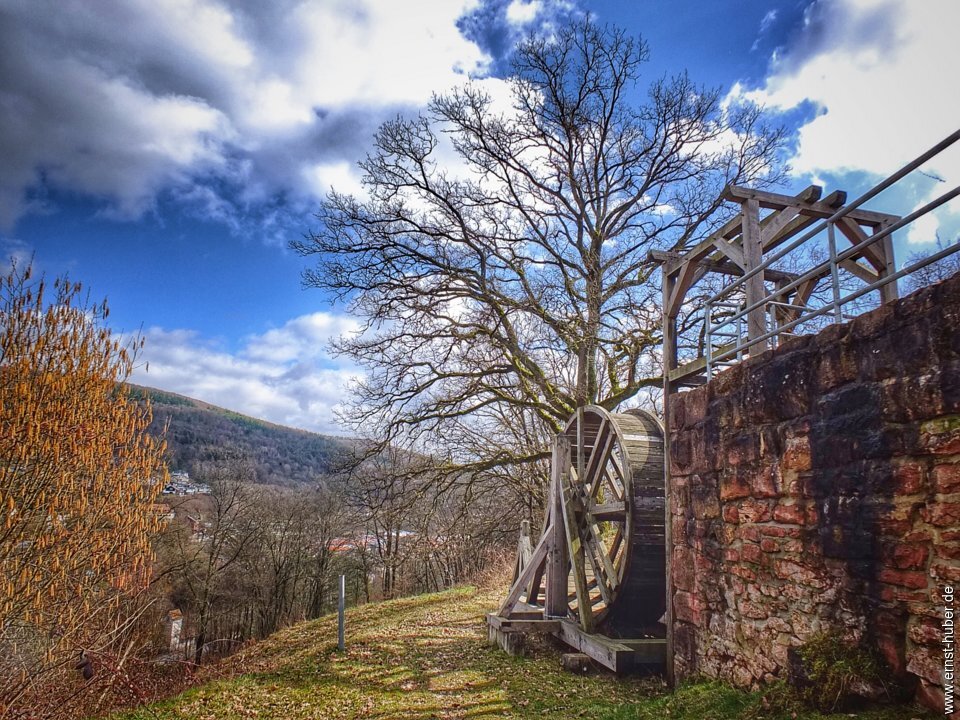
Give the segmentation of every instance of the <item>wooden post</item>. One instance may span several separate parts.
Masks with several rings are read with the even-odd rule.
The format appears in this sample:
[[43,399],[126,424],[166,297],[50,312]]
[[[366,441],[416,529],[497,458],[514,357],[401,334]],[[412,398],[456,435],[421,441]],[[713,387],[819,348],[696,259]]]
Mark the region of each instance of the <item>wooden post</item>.
[[674,283],[664,264],[662,268],[663,316],[662,328],[663,344],[663,412],[664,440],[665,542],[665,605],[666,643],[665,676],[669,687],[675,687],[673,644],[673,600],[672,569],[672,518],[670,496],[670,426],[669,421],[671,388],[670,373],[678,365],[675,319],[670,313],[670,299]]
[[664,621],[666,630],[665,667],[665,677],[668,687],[675,688],[673,606],[672,555],[673,554],[670,461],[671,446],[670,441],[670,398],[671,390],[669,365],[664,363],[663,392],[664,469],[665,519],[664,533],[665,545],[665,612]]
[[338,621],[338,651],[345,651],[345,575],[341,574],[339,578]]
[[[897,272],[895,260],[893,240],[893,233],[886,236],[882,241],[882,249],[885,262],[885,268],[883,272],[879,273],[882,276],[889,276]],[[881,301],[884,303],[895,301],[899,297],[897,281],[894,280],[880,289]],[[875,234],[890,224],[888,223],[881,228],[875,228],[873,232]]]
[[563,435],[558,435],[555,441],[551,466],[551,480],[548,537],[549,547],[547,561],[545,592],[545,617],[566,617],[568,613],[568,589],[569,561],[566,542],[561,495],[561,474],[570,461],[570,449],[569,440]]
[[588,591],[585,570],[585,554],[582,540],[579,533],[573,501],[575,492],[572,485],[570,473],[569,444],[567,444],[567,461],[562,464],[559,483],[558,494],[560,496],[562,513],[560,517],[564,527],[566,546],[574,582],[581,628],[584,632],[593,633],[593,613]]
[[662,278],[662,318],[662,340],[663,344],[662,349],[665,377],[669,376],[670,372],[678,366],[678,357],[675,322],[676,317],[671,306],[671,298],[675,280],[667,269],[667,264],[665,263],[661,266]]
[[[749,272],[761,264],[763,253],[758,200],[750,198],[741,205],[742,221],[742,237],[745,271]],[[761,306],[747,314],[747,332],[749,340],[755,340],[766,333],[766,310]],[[746,303],[749,306],[761,301],[765,296],[763,272],[759,272],[744,283]],[[751,348],[750,355],[756,355],[767,347],[765,342],[762,346]]]

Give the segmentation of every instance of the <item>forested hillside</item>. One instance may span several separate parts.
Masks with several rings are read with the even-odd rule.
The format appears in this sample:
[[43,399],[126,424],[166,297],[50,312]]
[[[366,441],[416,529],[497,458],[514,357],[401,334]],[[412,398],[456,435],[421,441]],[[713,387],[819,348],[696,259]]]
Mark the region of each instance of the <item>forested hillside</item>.
[[152,434],[161,435],[166,426],[167,456],[169,469],[192,471],[199,463],[221,461],[238,456],[253,464],[257,483],[288,486],[315,482],[317,478],[330,473],[338,461],[349,448],[348,440],[280,426],[224,409],[187,397],[151,388],[131,385],[131,392],[136,396],[150,399],[153,409]]

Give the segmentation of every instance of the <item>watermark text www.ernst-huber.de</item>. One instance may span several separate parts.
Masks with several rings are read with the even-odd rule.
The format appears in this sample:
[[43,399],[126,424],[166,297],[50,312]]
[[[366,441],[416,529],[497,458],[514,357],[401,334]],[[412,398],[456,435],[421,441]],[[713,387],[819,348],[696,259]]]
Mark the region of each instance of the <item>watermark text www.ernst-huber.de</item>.
[[944,715],[950,715],[954,712],[955,642],[955,626],[954,587],[945,585],[943,592],[944,610],[944,618],[942,624],[943,667],[944,693]]

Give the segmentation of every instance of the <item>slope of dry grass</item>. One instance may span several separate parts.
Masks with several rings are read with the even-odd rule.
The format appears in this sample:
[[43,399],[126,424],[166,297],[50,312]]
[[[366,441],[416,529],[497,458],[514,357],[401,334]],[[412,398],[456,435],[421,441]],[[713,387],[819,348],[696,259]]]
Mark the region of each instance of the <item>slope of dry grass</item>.
[[[761,697],[732,690],[718,683],[694,684],[669,695],[658,679],[616,678],[600,670],[583,677],[564,672],[559,666],[559,650],[546,641],[534,645],[529,657],[515,658],[487,646],[483,616],[496,603],[497,595],[466,588],[360,607],[347,613],[348,651],[337,653],[335,615],[294,626],[250,647],[211,671],[221,676],[175,698],[119,716],[131,720],[193,718],[198,720],[236,718],[316,719],[377,718],[384,720],[427,720],[433,718],[590,718],[621,719],[688,718],[692,720],[791,717],[791,713],[765,711]],[[860,714],[873,720],[920,717],[920,713],[905,707]],[[816,714],[800,714],[801,718],[821,718]]]

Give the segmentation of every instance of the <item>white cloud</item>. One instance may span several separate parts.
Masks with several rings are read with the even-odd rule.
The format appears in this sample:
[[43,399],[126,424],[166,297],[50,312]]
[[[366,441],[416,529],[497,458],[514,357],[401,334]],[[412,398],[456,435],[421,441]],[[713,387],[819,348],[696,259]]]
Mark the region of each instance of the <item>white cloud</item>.
[[318,312],[295,318],[281,327],[247,338],[238,352],[230,353],[205,340],[194,331],[151,328],[144,332],[145,346],[141,359],[146,362],[135,371],[131,381],[188,396],[222,407],[280,424],[325,433],[343,434],[344,430],[336,424],[334,409],[346,396],[349,385],[361,376],[360,370],[344,360],[332,358],[327,349],[330,339],[359,330],[358,322],[349,316]]
[[[474,0],[426,0],[414,4],[368,0],[277,0],[265,4],[240,0],[99,0],[95,2],[35,0],[29,3],[4,3],[0,33],[0,151],[5,166],[0,181],[0,226],[10,227],[28,208],[28,190],[43,179],[58,188],[106,199],[117,216],[132,217],[148,210],[159,191],[172,188],[179,197],[197,183],[216,176],[243,187],[245,201],[289,192],[310,204],[325,193],[330,178],[358,183],[352,167],[370,140],[371,128],[403,107],[422,106],[431,96],[485,70],[489,58],[459,31],[456,20],[476,5]],[[357,114],[375,119],[357,123]]]
[[340,193],[347,193],[361,197],[365,194],[360,179],[361,171],[354,165],[344,161],[336,163],[317,164],[303,168],[303,174],[316,197],[323,197],[332,189]]
[[[764,86],[747,92],[740,84],[733,87],[727,101],[745,99],[782,112],[812,102],[817,115],[799,128],[796,151],[790,162],[796,175],[804,177],[860,171],[879,177],[887,176],[958,128],[960,97],[954,90],[951,74],[960,64],[960,49],[955,36],[960,23],[960,5],[952,0],[839,0],[810,5],[799,41],[776,54]],[[953,147],[924,168],[946,181],[915,202],[919,205],[960,182],[960,149]],[[928,242],[934,239],[927,234],[938,223],[932,218],[911,231],[910,240]]]
[[760,30],[761,33],[765,32],[771,27],[778,17],[778,11],[775,9],[770,9],[764,16],[761,21]]
[[518,25],[524,25],[533,21],[539,13],[542,7],[540,0],[513,0],[508,6],[506,12],[507,19],[511,24]]

